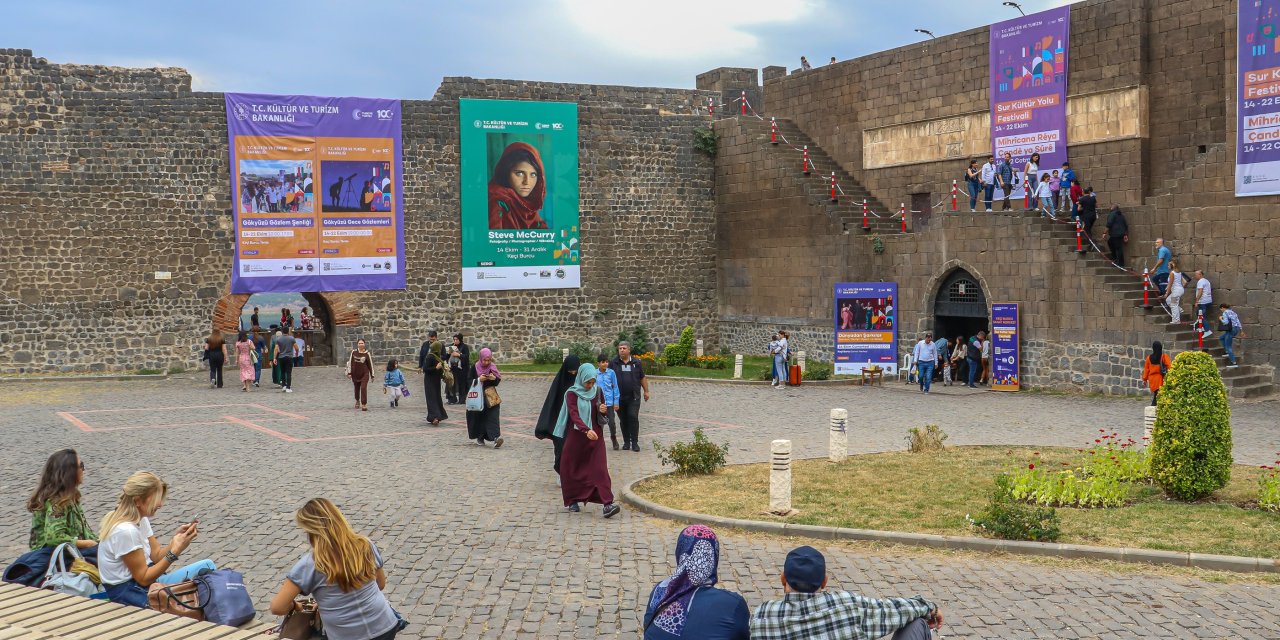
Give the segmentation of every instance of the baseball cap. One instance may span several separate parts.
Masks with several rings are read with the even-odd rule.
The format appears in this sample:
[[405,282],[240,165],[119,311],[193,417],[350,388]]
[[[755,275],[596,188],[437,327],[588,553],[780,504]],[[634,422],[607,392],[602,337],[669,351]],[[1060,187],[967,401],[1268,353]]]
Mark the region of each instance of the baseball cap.
[[784,566],[784,575],[789,586],[796,591],[806,593],[812,593],[821,589],[825,581],[826,573],[824,556],[817,550],[809,546],[801,546],[791,551],[787,556]]

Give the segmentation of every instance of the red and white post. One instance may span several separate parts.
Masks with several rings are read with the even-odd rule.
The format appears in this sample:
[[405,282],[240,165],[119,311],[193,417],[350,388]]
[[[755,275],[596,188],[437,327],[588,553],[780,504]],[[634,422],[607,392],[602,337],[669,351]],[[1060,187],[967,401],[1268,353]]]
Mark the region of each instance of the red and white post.
[[707,98],[708,108],[708,112],[710,117],[714,118],[714,100],[711,96]]
[[745,90],[741,91],[741,115],[745,116],[747,113],[747,100]]
[[906,233],[907,232],[905,203],[900,203],[900,208],[899,215],[901,218],[901,233]]
[[838,201],[837,195],[836,176],[834,171],[832,170],[830,180],[830,203],[837,203]]
[[1144,288],[1143,293],[1143,309],[1151,309],[1152,307],[1149,300],[1150,281],[1149,274],[1149,269],[1144,268],[1143,277],[1143,284]]
[[778,133],[776,118],[771,117],[771,128],[770,137],[771,135],[770,143],[773,145],[777,145],[778,143],[777,137]]
[[1024,191],[1024,210],[1030,210],[1031,198],[1027,183],[1024,179],[1023,185]]
[[804,176],[809,176],[811,172],[811,167],[809,157],[809,152],[806,144],[803,148],[803,160],[802,171]]
[[1076,221],[1076,230],[1075,228],[1077,247],[1076,251],[1079,255],[1085,253],[1082,243],[1082,223],[1078,218]]
[[958,209],[958,181],[953,179],[951,194],[952,198],[952,211],[957,213]]
[[867,200],[864,198],[862,202],[862,213],[863,221],[862,228],[864,232],[870,232],[869,220],[868,216],[869,210]]
[[1197,309],[1197,319],[1195,327],[1198,343],[1198,350],[1203,351],[1204,349],[1204,317],[1202,309]]

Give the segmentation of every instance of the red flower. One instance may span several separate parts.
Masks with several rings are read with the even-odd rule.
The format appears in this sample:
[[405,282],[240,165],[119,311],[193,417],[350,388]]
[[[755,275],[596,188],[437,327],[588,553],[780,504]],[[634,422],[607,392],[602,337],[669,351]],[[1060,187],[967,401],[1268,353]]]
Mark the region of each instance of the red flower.
[[1033,470],[1035,467],[1034,463],[1030,464],[1029,463],[1028,468],[1029,470]]
[[1095,443],[1101,443],[1101,440],[1099,439],[1095,439]]
[[1105,429],[1099,429],[1100,434],[1101,433],[1105,433],[1106,432]]
[[1033,452],[1034,457],[1035,456],[1039,456],[1040,454],[1040,452]]

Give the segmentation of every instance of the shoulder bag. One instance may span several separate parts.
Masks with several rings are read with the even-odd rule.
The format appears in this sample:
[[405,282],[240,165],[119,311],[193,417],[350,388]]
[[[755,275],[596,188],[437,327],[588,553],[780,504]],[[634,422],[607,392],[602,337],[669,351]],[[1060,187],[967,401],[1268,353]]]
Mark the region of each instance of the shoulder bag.
[[198,591],[206,621],[216,624],[235,627],[247,623],[255,617],[256,613],[251,599],[244,584],[243,576],[238,572],[228,569],[219,569],[212,572],[197,576],[193,581]]
[[442,378],[446,385],[453,385],[455,381],[454,375],[452,373],[450,368],[446,362],[438,358],[437,359],[441,366],[441,372]]
[[56,547],[51,557],[49,567],[41,584],[40,588],[54,591],[58,593],[87,597],[101,592],[102,588],[86,573],[74,571],[75,563],[69,566],[65,558],[69,553],[75,560],[84,561],[74,543],[62,543]]
[[314,598],[304,597],[297,600],[301,604],[285,615],[280,624],[268,631],[267,635],[278,635],[279,640],[307,640],[322,636],[323,629]]
[[486,407],[490,408],[499,406],[501,403],[501,398],[495,387],[484,387],[483,390],[484,400]]
[[205,619],[204,610],[205,606],[201,601],[200,590],[192,579],[174,584],[168,584],[154,583],[149,586],[147,596],[149,609],[202,621]]

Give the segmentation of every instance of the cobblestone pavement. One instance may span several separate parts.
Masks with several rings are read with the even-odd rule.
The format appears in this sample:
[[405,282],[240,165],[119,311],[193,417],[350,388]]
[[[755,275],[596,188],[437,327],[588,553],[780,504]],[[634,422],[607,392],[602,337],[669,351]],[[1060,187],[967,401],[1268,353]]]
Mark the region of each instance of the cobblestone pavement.
[[[369,413],[351,410],[348,385],[336,368],[299,370],[296,393],[208,389],[197,376],[148,381],[0,384],[0,428],[5,452],[0,463],[0,554],[8,560],[24,549],[30,517],[21,509],[49,452],[67,446],[78,449],[87,466],[85,509],[95,523],[109,507],[125,477],[137,468],[156,471],[172,485],[170,501],[155,519],[162,536],[196,513],[204,526],[188,557],[206,557],[244,572],[261,610],[305,545],[291,514],[308,496],[328,496],[340,504],[358,530],[370,534],[388,557],[389,599],[413,622],[402,638],[634,638],[650,586],[671,572],[671,550],[680,525],[628,511],[606,522],[595,508],[578,515],[563,511],[552,473],[550,446],[530,436],[548,379],[509,376],[502,386],[504,449],[481,448],[467,441],[460,407],[439,427],[426,426],[421,392],[393,412],[376,392]],[[945,606],[947,638],[1112,638],[1121,637],[1280,638],[1280,586],[1205,582],[1196,578],[1033,564],[1005,557],[963,556],[821,544],[827,553],[832,585],[878,596],[923,594]],[[1139,435],[1143,403],[1137,400],[965,392],[943,388],[926,398],[893,381],[884,388],[824,387],[778,390],[757,386],[655,381],[653,398],[642,415],[643,440],[680,438],[699,425],[732,444],[731,462],[764,461],[770,439],[789,436],[799,457],[825,456],[827,411],[838,406],[850,409],[850,449],[863,452],[903,448],[905,428],[932,422],[943,426],[956,444],[1005,443],[1078,445],[1104,427]],[[742,592],[752,606],[779,595],[778,568],[793,540],[729,533],[723,537],[722,586]],[[1234,405],[1236,456],[1240,462],[1265,463],[1280,446],[1275,402]],[[654,454],[609,451],[615,490],[631,479],[660,470]]]

